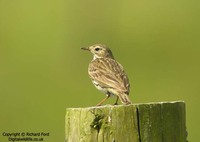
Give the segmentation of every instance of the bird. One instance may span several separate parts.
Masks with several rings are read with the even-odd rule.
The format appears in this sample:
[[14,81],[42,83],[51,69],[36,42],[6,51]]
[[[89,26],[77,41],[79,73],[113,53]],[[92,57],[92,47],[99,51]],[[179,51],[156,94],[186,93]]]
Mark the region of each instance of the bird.
[[113,104],[116,105],[118,104],[118,100],[119,98],[123,105],[124,104],[127,105],[132,103],[128,96],[130,91],[130,85],[128,77],[125,72],[122,65],[118,62],[115,59],[112,53],[112,52],[106,45],[102,44],[94,44],[94,45],[86,47],[80,48],[83,50],[89,51],[93,54],[93,58],[89,64],[88,69],[88,73],[91,80],[95,87],[99,90],[106,94],[106,98],[100,101],[97,105],[98,106],[102,105],[110,96],[115,96],[117,97],[116,102]]

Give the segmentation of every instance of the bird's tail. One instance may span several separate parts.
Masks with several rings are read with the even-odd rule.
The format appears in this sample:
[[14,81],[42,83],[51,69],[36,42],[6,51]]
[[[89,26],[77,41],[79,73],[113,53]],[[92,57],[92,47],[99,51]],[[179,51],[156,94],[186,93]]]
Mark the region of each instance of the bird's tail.
[[123,93],[124,94],[120,94],[118,95],[120,100],[121,100],[122,103],[127,105],[132,103],[127,94]]

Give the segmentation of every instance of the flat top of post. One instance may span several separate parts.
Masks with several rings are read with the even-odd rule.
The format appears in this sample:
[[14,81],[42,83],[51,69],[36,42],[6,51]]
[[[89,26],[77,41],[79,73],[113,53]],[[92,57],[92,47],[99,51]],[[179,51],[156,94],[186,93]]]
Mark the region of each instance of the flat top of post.
[[[126,105],[114,105],[108,104],[100,106],[97,106],[85,107],[85,109],[88,108],[88,109],[99,108],[103,108],[118,107],[124,107],[133,105],[134,106],[145,105],[149,105],[164,104],[168,104],[181,103],[185,104],[185,102],[181,100],[177,100],[179,101],[170,101],[156,102],[142,103],[137,103]],[[80,109],[84,109],[80,107],[76,107],[78,108],[65,108],[67,109],[71,109],[75,110],[78,109],[76,110]]]

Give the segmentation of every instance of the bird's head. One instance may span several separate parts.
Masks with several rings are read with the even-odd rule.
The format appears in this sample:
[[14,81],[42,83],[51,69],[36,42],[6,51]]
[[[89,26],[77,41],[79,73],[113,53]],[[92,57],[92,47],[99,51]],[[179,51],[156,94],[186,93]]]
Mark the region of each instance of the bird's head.
[[81,48],[81,49],[90,51],[93,55],[93,59],[100,58],[110,58],[114,59],[114,58],[111,51],[108,47],[105,46],[107,45],[100,44],[96,44],[88,47],[85,47]]

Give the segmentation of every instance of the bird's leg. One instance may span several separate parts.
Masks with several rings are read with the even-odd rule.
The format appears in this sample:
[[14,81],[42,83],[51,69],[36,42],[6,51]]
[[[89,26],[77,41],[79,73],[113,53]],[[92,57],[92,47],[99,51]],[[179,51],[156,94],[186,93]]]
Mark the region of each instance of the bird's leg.
[[115,101],[114,105],[118,105],[118,101],[119,97],[117,95],[116,103]]
[[110,96],[110,94],[109,94],[105,97],[107,98],[105,98],[96,105],[97,106],[101,106],[103,102],[104,103]]

